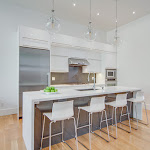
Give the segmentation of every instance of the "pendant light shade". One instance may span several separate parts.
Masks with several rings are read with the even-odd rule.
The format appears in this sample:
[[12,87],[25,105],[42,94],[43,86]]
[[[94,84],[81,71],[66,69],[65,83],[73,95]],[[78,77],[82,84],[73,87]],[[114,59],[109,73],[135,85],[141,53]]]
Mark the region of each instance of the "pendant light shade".
[[96,33],[93,28],[92,26],[91,15],[91,0],[90,1],[90,18],[89,23],[87,29],[87,30],[84,34],[85,39],[87,39],[89,41],[94,41],[96,38]]
[[47,30],[50,34],[54,34],[60,31],[61,26],[58,18],[55,17],[54,3],[54,0],[52,0],[52,4],[53,8],[51,12],[52,12],[52,14],[50,18],[46,24],[46,28]]
[[116,37],[116,35],[114,38],[113,45],[119,46],[122,42],[122,41],[120,37]]
[[87,40],[90,41],[94,41],[96,38],[96,33],[92,27],[92,22],[89,22],[89,24],[87,30],[84,35]]

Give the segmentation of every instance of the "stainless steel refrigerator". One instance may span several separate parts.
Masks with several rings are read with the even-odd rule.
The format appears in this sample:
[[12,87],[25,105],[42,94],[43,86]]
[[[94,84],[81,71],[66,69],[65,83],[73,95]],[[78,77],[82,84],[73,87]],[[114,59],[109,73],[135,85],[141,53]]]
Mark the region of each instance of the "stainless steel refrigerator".
[[22,117],[22,102],[23,92],[30,91],[38,91],[43,89],[48,85],[50,85],[50,51],[48,50],[34,49],[32,48],[20,47],[19,54],[19,117]]

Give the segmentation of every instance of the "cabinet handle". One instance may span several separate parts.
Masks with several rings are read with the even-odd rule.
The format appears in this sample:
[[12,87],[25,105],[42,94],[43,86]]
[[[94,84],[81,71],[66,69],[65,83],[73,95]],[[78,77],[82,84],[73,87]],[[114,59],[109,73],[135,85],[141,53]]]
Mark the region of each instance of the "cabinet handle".
[[50,86],[50,73],[47,73],[47,85]]

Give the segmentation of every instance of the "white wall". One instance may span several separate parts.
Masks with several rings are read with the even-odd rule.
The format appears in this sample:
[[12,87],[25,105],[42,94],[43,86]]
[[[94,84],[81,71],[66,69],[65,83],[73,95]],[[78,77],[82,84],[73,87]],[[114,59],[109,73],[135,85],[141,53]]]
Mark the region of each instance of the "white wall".
[[[20,7],[7,4],[5,1],[0,1],[0,115],[15,113],[16,113],[17,108],[18,96],[18,65],[18,60],[19,56],[18,53],[19,51],[17,41],[17,29],[19,25],[22,25],[31,27],[36,28],[45,29],[45,24],[47,20],[48,16],[45,15],[38,12],[33,12],[32,10],[28,10]],[[61,20],[62,24],[62,28],[60,33],[74,36],[78,37],[82,37],[83,33],[84,32],[86,27],[82,25],[76,24]],[[99,31],[100,34],[97,36],[97,40],[103,42],[107,41],[106,40],[106,33],[102,31]],[[2,103],[7,103],[5,104],[7,105],[3,104]]]
[[[126,86],[137,87],[142,88],[145,93],[146,101],[148,105],[148,106],[150,110],[150,66],[149,68],[150,62],[150,15],[148,15],[128,24],[123,26],[119,28],[119,35],[122,41],[122,43],[118,48],[117,60],[118,72],[118,84],[121,85]],[[108,42],[112,41],[114,35],[114,31],[110,31],[107,35],[108,35]]]

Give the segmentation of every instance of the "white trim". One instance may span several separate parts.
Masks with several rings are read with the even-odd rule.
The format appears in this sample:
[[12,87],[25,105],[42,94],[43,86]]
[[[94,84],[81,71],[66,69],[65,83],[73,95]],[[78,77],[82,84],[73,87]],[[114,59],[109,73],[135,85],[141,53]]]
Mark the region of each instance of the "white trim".
[[7,108],[5,109],[0,109],[0,116],[11,115],[13,114],[17,114],[17,108]]

